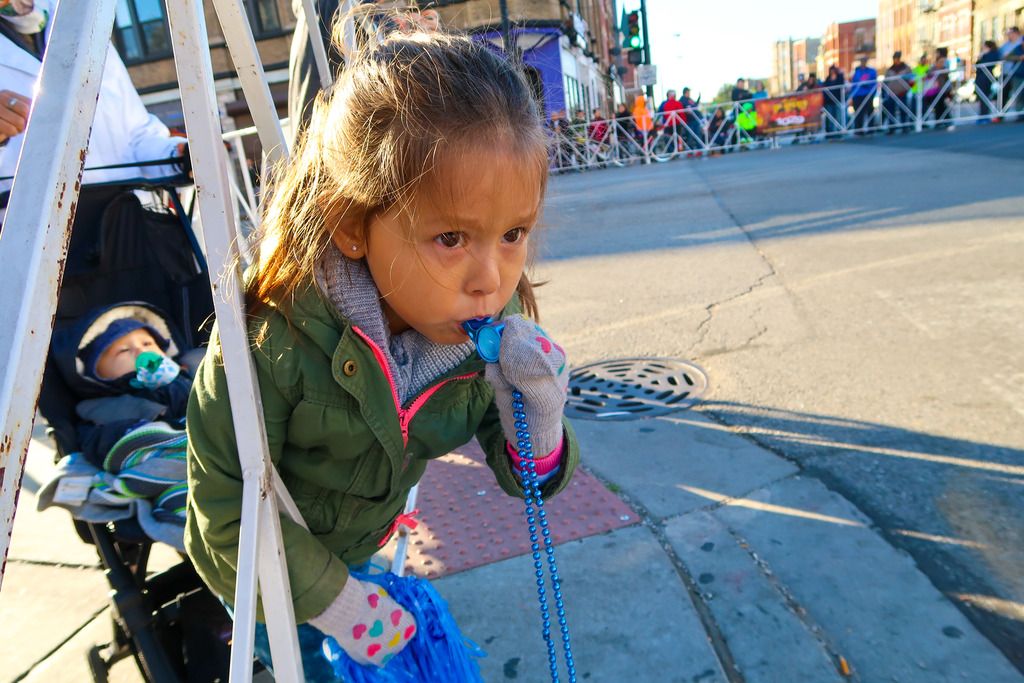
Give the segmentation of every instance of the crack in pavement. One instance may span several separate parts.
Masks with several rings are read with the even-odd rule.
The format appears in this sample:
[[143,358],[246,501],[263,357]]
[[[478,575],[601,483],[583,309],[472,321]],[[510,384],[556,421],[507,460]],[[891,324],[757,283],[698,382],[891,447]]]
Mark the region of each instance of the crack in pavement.
[[[831,640],[823,627],[811,618],[807,611],[786,586],[782,583],[771,569],[767,561],[756,553],[747,539],[729,525],[723,523],[723,527],[741,549],[748,555],[763,577],[780,598],[787,610],[794,615],[818,643],[835,668],[838,674],[851,681],[861,680],[856,671],[848,669],[844,673],[843,664],[849,665],[840,653],[838,646]],[[789,475],[786,479],[797,475]],[[722,505],[729,504],[723,501]]]
[[63,647],[109,609],[110,605],[104,605],[91,615],[79,626],[26,669],[12,679],[10,683],[17,683],[28,677],[35,669],[41,665],[48,659],[53,656]]
[[[697,338],[687,351],[688,356],[692,357],[694,353],[706,338],[710,330],[710,324],[714,316],[714,312],[723,305],[731,303],[749,295],[762,286],[767,279],[775,275],[774,269],[768,263],[770,272],[760,275],[755,282],[743,291],[730,296],[718,301],[713,302],[705,306],[705,317],[699,324],[696,331]],[[768,331],[767,325],[763,327],[749,339],[735,349],[729,349],[728,351],[735,351],[748,345]],[[719,355],[727,351],[722,351],[708,355]],[[768,262],[762,254],[762,259]]]
[[56,568],[91,570],[103,571],[103,568],[99,562],[92,564],[66,562],[18,558],[9,558],[8,564],[26,565],[35,566],[44,566]]
[[[757,254],[761,261],[767,269],[767,273],[762,273],[752,284],[743,291],[709,304],[705,308],[706,315],[697,328],[697,339],[690,347],[687,353],[691,357],[707,337],[716,310],[725,305],[736,301],[752,293],[764,285],[767,280],[777,275],[776,269],[770,258],[758,247],[752,236],[725,203],[705,176],[695,169],[694,173],[706,187],[709,195],[720,209],[746,238],[750,246]],[[737,348],[743,348],[749,345],[758,338],[768,331],[767,326],[763,326],[758,332]],[[721,350],[713,355],[719,355],[737,349]]]
[[648,509],[619,487],[612,488],[613,482],[591,469],[585,470],[610,490],[635,512],[644,527],[653,535],[681,580],[685,588],[713,652],[728,683],[746,683],[724,636],[703,596],[698,584],[683,561],[676,552],[664,531],[664,520],[653,515]]

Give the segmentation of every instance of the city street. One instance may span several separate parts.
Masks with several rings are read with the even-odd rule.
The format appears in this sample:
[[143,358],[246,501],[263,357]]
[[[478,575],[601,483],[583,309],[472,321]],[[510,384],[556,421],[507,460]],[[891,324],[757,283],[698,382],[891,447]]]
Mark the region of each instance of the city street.
[[[916,565],[1020,671],[1024,671],[1024,417],[1024,219],[1024,124],[1003,124],[757,152],[555,177],[551,181],[539,277],[551,282],[540,290],[541,317],[577,365],[605,358],[666,355],[695,361],[707,369],[712,387],[698,412],[798,466],[803,474],[852,502],[889,544],[908,553]],[[776,573],[813,549],[800,546],[771,557],[770,546],[759,550]],[[628,422],[637,452],[644,450],[644,422]],[[673,448],[699,460],[702,443],[682,442]],[[598,469],[609,478],[627,476],[605,460]],[[976,671],[969,680],[987,680]]]
[[[649,683],[937,683],[1021,683],[1024,679],[1024,445],[1024,297],[1024,240],[1023,125],[1012,124],[762,151],[552,177],[537,269],[542,322],[577,367],[601,359],[665,356],[697,361],[708,372],[711,388],[694,409],[635,421],[574,420],[584,464],[566,491],[548,503],[580,680]],[[479,664],[485,681],[548,680],[521,506],[498,490],[478,451],[469,445],[431,464],[420,487],[420,524],[411,536],[408,570],[432,579],[466,636],[487,652]],[[0,679],[28,683],[90,680],[86,655],[111,637],[111,610],[102,569],[59,508],[36,511],[36,495],[52,474],[53,454],[39,424],[28,459],[0,603]],[[130,657],[113,666],[108,681],[136,683],[141,676]],[[150,569],[169,568],[181,558],[158,543]]]
[[[0,565],[0,683],[130,683],[396,680],[436,683],[1024,683],[1024,37],[1024,0],[683,3],[667,0],[470,0],[326,3],[0,0],[0,258],[14,284],[2,297],[0,505],[5,537]],[[537,305],[523,296],[531,320],[496,319],[522,277],[526,251]]]

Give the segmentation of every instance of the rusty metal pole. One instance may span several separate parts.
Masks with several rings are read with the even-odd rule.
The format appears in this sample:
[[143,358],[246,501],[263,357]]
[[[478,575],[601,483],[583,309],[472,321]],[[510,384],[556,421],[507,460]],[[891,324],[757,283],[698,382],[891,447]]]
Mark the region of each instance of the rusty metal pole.
[[57,12],[36,92],[42,93],[33,103],[0,240],[0,260],[9,286],[0,288],[0,308],[6,323],[0,327],[0,561],[0,584],[3,576],[24,465],[28,450],[70,234],[115,11],[115,0],[99,0],[92,2],[61,2]]

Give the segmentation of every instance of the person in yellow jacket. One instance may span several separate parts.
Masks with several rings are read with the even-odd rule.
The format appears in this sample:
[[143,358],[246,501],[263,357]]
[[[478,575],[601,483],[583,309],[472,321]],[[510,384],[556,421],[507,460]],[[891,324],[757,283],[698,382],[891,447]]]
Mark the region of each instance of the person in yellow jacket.
[[757,136],[757,129],[760,124],[759,118],[755,108],[752,102],[743,102],[736,115],[736,126],[739,131],[739,142],[742,143],[752,142]]
[[911,92],[914,97],[918,96],[922,93],[922,89],[925,78],[930,70],[929,60],[927,54],[922,54],[917,65],[912,68],[913,78],[913,83],[911,87]]

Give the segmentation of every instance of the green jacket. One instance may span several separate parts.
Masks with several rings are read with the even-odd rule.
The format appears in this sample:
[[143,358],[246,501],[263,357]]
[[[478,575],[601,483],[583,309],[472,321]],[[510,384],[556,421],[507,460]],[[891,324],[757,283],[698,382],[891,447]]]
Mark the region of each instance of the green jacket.
[[[374,349],[313,285],[296,295],[289,321],[276,308],[251,324],[250,331],[271,457],[310,530],[280,516],[296,619],[301,623],[322,612],[340,591],[348,575],[347,565],[363,563],[375,552],[403,508],[409,489],[421,479],[428,461],[443,455],[477,437],[500,486],[510,495],[522,496],[508,456],[492,388],[483,378],[483,361],[475,354],[419,394],[399,411],[390,378],[375,356]],[[242,491],[242,476],[235,442],[219,335],[215,329],[206,355],[197,372],[187,411],[189,500],[184,544],[199,574],[215,592],[230,603],[234,599]],[[565,419],[566,451],[559,474],[542,487],[545,499],[565,488],[579,460],[578,447],[570,425]],[[256,334],[265,320],[268,327],[262,343],[255,344]],[[513,300],[504,313],[518,312],[518,300]]]
[[919,65],[914,66],[911,70],[914,78],[911,88],[912,93],[917,94],[922,92],[924,81],[931,67],[927,65]]

